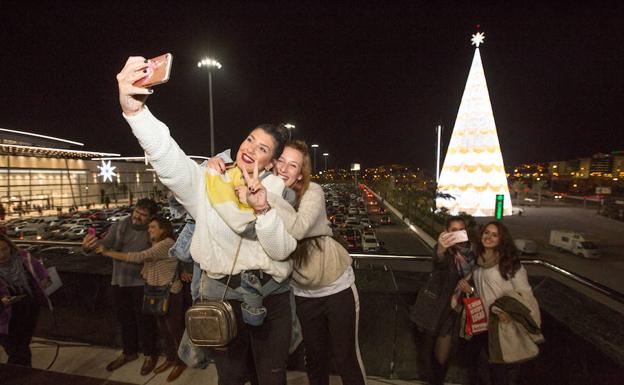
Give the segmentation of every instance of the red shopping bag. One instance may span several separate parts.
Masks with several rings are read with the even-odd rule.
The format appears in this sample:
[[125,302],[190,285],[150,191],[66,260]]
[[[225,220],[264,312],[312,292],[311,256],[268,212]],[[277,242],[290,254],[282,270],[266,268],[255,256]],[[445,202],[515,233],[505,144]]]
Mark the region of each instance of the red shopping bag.
[[479,297],[465,297],[463,299],[466,315],[465,334],[471,336],[487,331],[487,321],[486,310],[482,301]]

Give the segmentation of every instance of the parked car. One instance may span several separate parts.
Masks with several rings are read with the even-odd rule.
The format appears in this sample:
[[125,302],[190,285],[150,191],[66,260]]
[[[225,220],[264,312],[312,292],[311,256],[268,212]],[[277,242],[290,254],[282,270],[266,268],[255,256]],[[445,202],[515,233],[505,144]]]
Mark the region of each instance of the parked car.
[[514,242],[518,250],[523,254],[536,254],[537,252],[537,245],[534,241],[526,239],[514,239]]
[[347,229],[345,233],[345,239],[349,242],[357,243],[361,242],[362,234],[360,230],[352,229]]
[[360,220],[360,225],[364,228],[372,228],[373,226],[369,218],[363,218],[361,219]]
[[388,225],[392,224],[392,222],[390,216],[385,215],[380,218],[379,223],[384,225]]
[[364,234],[362,237],[362,250],[365,252],[374,252],[379,250],[380,246],[380,245],[375,235],[368,234]]
[[119,221],[123,220],[127,218],[131,215],[130,213],[122,212],[118,212],[107,218],[107,220],[112,222]]
[[81,240],[87,235],[88,227],[84,226],[76,226],[71,228],[65,232],[65,238],[68,240]]
[[89,226],[92,222],[92,220],[87,218],[73,218],[61,224],[60,227],[65,228],[70,228],[76,226]]

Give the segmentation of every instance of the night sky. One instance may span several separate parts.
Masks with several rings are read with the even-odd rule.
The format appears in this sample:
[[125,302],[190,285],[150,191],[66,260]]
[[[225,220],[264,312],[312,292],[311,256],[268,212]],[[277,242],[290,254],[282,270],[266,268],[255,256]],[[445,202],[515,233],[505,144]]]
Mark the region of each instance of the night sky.
[[189,155],[209,155],[208,76],[195,66],[200,57],[211,54],[225,66],[213,76],[216,148],[237,147],[247,132],[257,124],[267,122],[290,122],[297,125],[299,137],[320,144],[318,162],[322,162],[321,152],[330,152],[329,165],[343,167],[356,160],[365,167],[391,163],[406,163],[432,170],[434,163],[434,126],[440,121],[445,127],[445,141],[447,145],[474,52],[469,40],[477,23],[487,37],[481,51],[505,163],[559,160],[624,149],[624,2],[596,2],[601,6],[579,5],[571,1],[531,5],[527,2],[449,2],[442,5],[430,1],[345,3],[300,1],[284,2],[92,2],[59,1],[46,6],[22,1],[0,2],[1,71],[0,76],[0,127],[28,131],[84,142],[86,150],[116,152],[129,157],[143,154],[120,113],[115,76],[130,54],[151,57],[170,51],[175,57],[170,83],[157,87],[147,103],[156,116],[169,125],[173,136]]

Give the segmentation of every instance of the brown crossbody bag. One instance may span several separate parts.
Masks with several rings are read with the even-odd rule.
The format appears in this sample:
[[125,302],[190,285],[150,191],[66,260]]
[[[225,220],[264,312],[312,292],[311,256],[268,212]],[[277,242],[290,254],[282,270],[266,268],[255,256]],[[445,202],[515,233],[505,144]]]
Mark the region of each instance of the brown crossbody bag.
[[240,250],[242,241],[242,238],[239,242],[234,260],[223,294],[221,298],[203,298],[203,284],[206,272],[202,271],[200,279],[200,283],[199,300],[185,312],[185,324],[187,333],[190,340],[195,346],[204,347],[224,347],[237,336],[237,326],[235,313],[230,303],[224,301]]

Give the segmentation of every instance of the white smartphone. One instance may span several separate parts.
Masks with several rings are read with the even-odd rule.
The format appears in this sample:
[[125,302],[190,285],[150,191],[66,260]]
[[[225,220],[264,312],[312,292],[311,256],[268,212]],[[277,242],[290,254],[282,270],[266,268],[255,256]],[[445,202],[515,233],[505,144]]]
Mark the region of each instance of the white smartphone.
[[452,233],[453,235],[454,244],[458,243],[467,242],[469,241],[468,236],[466,230],[460,230]]

